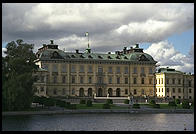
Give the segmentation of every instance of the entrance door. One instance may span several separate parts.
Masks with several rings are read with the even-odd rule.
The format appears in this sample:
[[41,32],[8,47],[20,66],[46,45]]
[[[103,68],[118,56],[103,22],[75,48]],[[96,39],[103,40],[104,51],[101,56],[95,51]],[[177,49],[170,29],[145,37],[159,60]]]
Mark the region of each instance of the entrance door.
[[99,97],[103,96],[103,92],[101,88],[99,88],[98,91],[98,95]]
[[116,91],[116,96],[119,97],[120,97],[120,88],[117,88]]

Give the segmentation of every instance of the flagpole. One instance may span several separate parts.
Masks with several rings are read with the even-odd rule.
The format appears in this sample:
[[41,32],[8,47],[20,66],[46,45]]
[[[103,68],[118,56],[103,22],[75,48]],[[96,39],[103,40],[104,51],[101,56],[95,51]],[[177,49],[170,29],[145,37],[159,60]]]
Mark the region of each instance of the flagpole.
[[88,34],[88,49],[89,47],[89,32]]

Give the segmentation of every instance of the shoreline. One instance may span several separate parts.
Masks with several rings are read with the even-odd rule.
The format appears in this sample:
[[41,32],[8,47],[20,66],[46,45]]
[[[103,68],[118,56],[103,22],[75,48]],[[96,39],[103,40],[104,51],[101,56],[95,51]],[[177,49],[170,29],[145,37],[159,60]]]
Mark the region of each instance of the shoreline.
[[121,113],[138,114],[156,114],[160,113],[173,114],[193,114],[194,112],[194,110],[192,109],[155,109],[149,110],[145,109],[89,109],[71,110],[66,109],[64,110],[46,111],[16,111],[6,112],[2,112],[2,116],[8,116],[25,115],[46,115],[63,114],[90,114],[109,113]]

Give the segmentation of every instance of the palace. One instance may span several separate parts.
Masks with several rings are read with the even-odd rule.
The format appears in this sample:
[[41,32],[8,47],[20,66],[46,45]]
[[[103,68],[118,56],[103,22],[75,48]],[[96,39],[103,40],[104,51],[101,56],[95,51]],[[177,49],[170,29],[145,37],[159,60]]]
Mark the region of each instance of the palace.
[[113,55],[110,51],[106,54],[96,53],[92,52],[89,46],[83,53],[78,50],[74,52],[65,52],[59,49],[57,44],[56,46],[51,39],[51,43],[47,45],[45,44],[40,48],[36,54],[37,58],[35,62],[39,67],[39,71],[37,71],[35,75],[37,75],[39,79],[33,84],[36,86],[38,95],[49,96],[76,96],[83,97],[102,96],[106,97],[107,96],[126,97],[129,95],[138,96],[142,96],[144,95],[153,97],[155,94],[155,66],[157,62],[148,54],[143,52],[143,48],[139,48],[139,44],[136,44],[135,48],[131,47],[128,50],[125,46],[122,51],[117,51]]
[[97,53],[92,52],[89,46],[83,53],[78,50],[74,52],[65,52],[59,49],[57,44],[56,46],[51,39],[51,43],[47,45],[43,43],[43,47],[39,48],[37,54],[36,52],[37,60],[34,62],[39,66],[39,70],[35,74],[38,79],[34,84],[36,86],[37,90],[36,94],[42,96],[48,96],[57,97],[61,96],[84,97],[123,97],[134,96],[153,97],[164,98],[162,97],[185,99],[194,99],[194,75],[188,74],[169,68],[161,68],[155,73],[157,60],[156,62],[153,57],[146,53],[144,53],[142,48],[139,48],[139,44],[136,44],[134,48],[127,49],[126,47],[121,51],[116,51],[114,55],[110,52],[105,54]]

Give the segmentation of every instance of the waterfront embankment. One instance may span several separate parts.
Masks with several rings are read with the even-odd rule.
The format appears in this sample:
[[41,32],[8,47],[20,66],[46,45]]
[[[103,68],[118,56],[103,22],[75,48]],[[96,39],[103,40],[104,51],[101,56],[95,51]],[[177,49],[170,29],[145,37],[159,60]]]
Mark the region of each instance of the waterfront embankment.
[[67,114],[84,113],[88,114],[91,113],[122,113],[139,114],[145,114],[162,113],[170,114],[171,113],[190,114],[194,113],[194,110],[192,109],[88,109],[72,110],[67,110],[67,109],[65,110],[48,111],[20,111],[6,112],[2,112],[3,117],[4,116],[19,115],[35,115],[52,114]]

